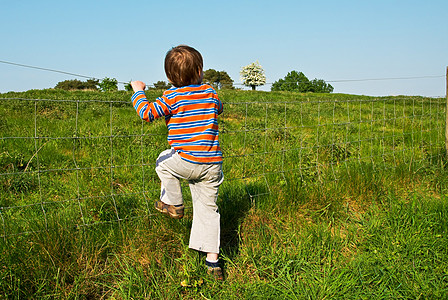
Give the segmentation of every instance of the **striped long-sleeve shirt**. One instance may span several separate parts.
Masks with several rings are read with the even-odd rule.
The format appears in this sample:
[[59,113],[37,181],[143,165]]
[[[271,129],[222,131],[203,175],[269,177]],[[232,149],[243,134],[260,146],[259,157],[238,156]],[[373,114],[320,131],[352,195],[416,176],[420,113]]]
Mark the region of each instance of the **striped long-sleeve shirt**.
[[162,96],[157,98],[155,102],[149,102],[146,97],[143,91],[136,92],[132,97],[133,106],[141,118],[147,122],[151,122],[155,119],[165,117],[165,121],[168,128],[168,142],[172,148],[176,150],[183,159],[193,163],[222,163],[222,154],[219,143],[218,136],[218,125],[217,116],[223,111],[223,107],[222,103],[219,99],[216,92],[210,85],[204,84],[200,85],[193,85],[177,88],[172,88],[164,92]]

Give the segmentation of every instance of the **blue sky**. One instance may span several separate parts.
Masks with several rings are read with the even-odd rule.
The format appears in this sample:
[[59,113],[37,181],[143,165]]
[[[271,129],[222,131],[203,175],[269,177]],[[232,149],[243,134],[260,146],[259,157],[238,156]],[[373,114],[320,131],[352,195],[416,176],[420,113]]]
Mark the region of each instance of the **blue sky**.
[[[194,1],[91,1],[8,1],[0,0],[2,9],[0,21],[0,34],[2,41],[0,48],[0,60],[80,74],[97,78],[112,77],[120,81],[141,80],[149,84],[166,79],[163,68],[163,61],[166,51],[179,44],[188,44],[199,50],[204,58],[204,69],[225,70],[236,83],[240,83],[239,72],[241,67],[258,60],[265,70],[268,82],[274,82],[293,70],[301,71],[310,79],[318,78],[330,82],[338,93],[373,95],[408,95],[445,96],[445,75],[448,64],[448,0],[332,1]],[[0,92],[50,88],[55,86],[57,82],[77,77],[0,63]],[[338,80],[421,77],[438,76],[430,78],[339,82]],[[267,85],[260,90],[269,90],[271,86]]]

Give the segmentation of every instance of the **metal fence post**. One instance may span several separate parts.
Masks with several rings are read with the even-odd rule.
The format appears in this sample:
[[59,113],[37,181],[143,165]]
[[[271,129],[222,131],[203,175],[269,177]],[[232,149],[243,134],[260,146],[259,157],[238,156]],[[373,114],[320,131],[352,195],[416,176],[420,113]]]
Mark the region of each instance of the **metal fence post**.
[[447,157],[448,155],[448,67],[447,65],[446,72],[446,117],[445,134],[445,145]]

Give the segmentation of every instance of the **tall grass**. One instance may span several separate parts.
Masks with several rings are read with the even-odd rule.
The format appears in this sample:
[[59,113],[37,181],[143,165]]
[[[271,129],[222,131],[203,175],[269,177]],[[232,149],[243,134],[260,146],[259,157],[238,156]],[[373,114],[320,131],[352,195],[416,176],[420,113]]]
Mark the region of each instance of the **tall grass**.
[[219,204],[222,221],[222,260],[225,264],[226,282],[216,282],[205,273],[203,254],[188,249],[189,230],[192,220],[189,190],[184,188],[187,210],[183,220],[171,220],[156,213],[152,206],[153,200],[158,198],[158,180],[152,166],[158,153],[167,147],[164,122],[142,125],[129,103],[130,93],[31,91],[25,93],[0,95],[1,110],[0,191],[1,222],[0,295],[5,298],[124,299],[148,298],[173,299],[272,299],[444,298],[448,297],[447,218],[447,178],[446,159],[443,153],[444,100],[415,97],[373,98],[349,95],[325,95],[232,91],[219,93],[226,107],[220,123],[226,180],[220,191]]

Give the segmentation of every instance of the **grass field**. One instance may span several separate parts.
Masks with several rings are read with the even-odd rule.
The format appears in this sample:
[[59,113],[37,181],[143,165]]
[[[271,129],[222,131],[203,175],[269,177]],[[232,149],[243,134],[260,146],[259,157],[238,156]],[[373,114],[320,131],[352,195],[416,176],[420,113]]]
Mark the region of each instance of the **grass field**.
[[[123,299],[157,298],[164,299],[319,299],[447,298],[448,294],[448,201],[448,182],[444,140],[446,99],[415,97],[373,97],[335,94],[307,94],[241,91],[223,91],[218,93],[226,108],[220,119],[220,139],[223,150],[225,180],[220,191],[219,203],[222,221],[222,260],[225,264],[226,280],[222,283],[215,282],[206,275],[201,254],[188,249],[189,229],[192,221],[190,195],[186,185],[184,191],[187,209],[184,220],[172,220],[157,214],[152,206],[159,193],[159,183],[154,170],[154,162],[159,153],[168,147],[164,122],[142,123],[130,104],[130,93],[70,92],[46,90],[0,94],[0,250],[0,296],[7,298]],[[158,96],[161,91],[147,92],[150,98]]]

